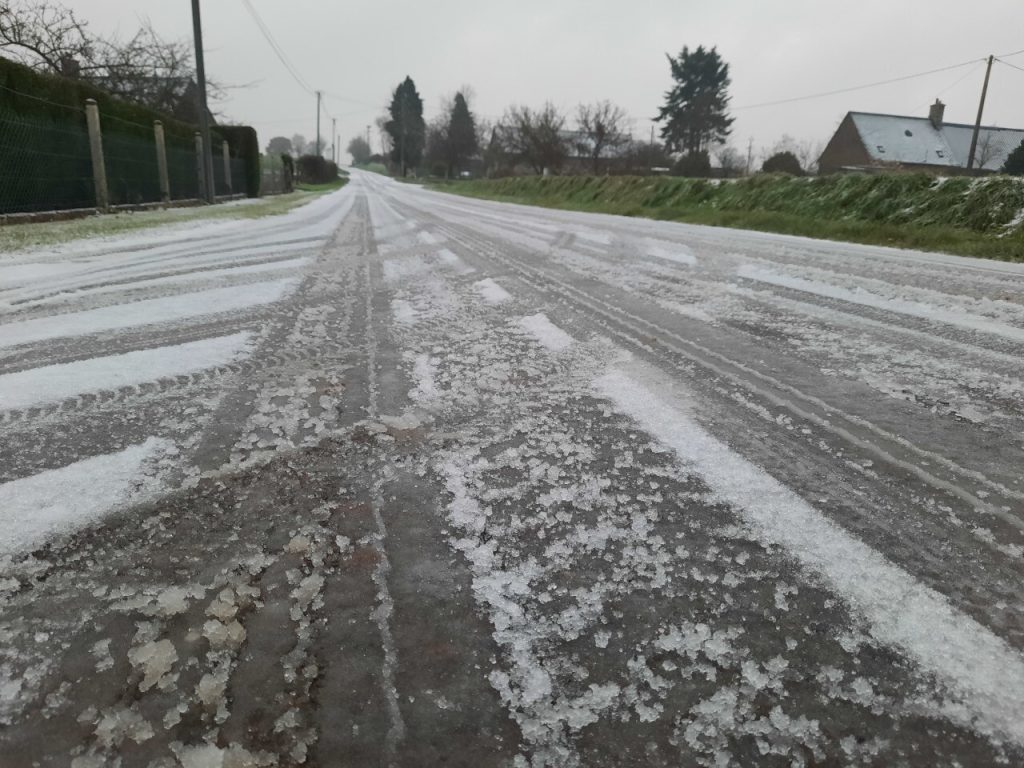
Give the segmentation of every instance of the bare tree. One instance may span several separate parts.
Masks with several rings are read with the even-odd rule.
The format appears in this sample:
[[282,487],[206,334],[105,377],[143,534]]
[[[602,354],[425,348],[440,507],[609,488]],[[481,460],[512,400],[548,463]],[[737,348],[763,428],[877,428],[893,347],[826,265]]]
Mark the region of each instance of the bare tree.
[[502,140],[508,149],[533,168],[536,173],[557,172],[563,165],[568,153],[568,148],[564,130],[566,118],[551,102],[547,102],[540,109],[534,110],[524,106],[513,106],[508,109],[502,122]]
[[988,163],[1001,157],[1005,154],[1006,147],[1004,141],[993,131],[985,131],[979,134],[979,139],[975,153],[975,162],[974,167],[978,169],[983,169]]
[[803,140],[799,143],[795,153],[806,174],[815,175],[819,172],[819,159],[824,150],[824,144],[820,141]]
[[282,136],[274,136],[269,141],[266,150],[266,154],[279,155],[286,154],[290,156],[294,154],[294,146],[292,141],[286,137]]
[[[81,79],[120,98],[194,122],[198,119],[195,80],[191,46],[187,41],[163,39],[147,20],[131,38],[102,37],[91,34],[86,23],[77,17],[71,9],[51,0],[14,0],[0,5],[0,51],[36,70]],[[215,99],[223,89],[208,81],[208,92]]]
[[809,140],[799,141],[789,134],[784,134],[771,148],[761,148],[762,162],[773,156],[786,152],[796,157],[803,171],[809,174],[817,174],[818,161],[824,148],[822,143]]
[[627,130],[628,116],[621,108],[606,100],[589,104],[580,104],[577,109],[577,124],[580,135],[583,140],[578,143],[578,149],[591,159],[593,173],[598,175],[601,158],[619,151],[631,141]]
[[722,147],[715,153],[715,157],[720,167],[723,177],[730,178],[739,175],[740,170],[744,167],[745,159],[734,147],[727,145]]
[[86,31],[87,24],[76,17],[73,11],[55,3],[22,0],[0,4],[0,52],[34,69],[57,74],[72,75],[82,62],[92,60],[94,56],[94,40]]
[[390,133],[384,127],[390,119],[390,115],[383,114],[375,119],[375,125],[378,131],[379,136],[379,140],[381,144],[381,153],[385,158],[393,151],[393,141]]
[[311,144],[300,134],[296,134],[291,138],[291,142],[294,154],[296,158],[307,154],[311,154],[314,150]]
[[644,175],[663,171],[667,172],[672,163],[672,158],[664,144],[657,142],[637,141],[633,140],[625,149],[623,154],[625,170],[629,172]]

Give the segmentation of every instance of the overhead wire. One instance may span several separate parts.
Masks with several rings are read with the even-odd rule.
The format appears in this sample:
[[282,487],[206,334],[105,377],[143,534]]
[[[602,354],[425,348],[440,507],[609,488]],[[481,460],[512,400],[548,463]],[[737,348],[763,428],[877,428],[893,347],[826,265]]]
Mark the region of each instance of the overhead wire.
[[1019,66],[1015,64],[1005,61],[1000,58],[995,58],[995,62],[996,61],[1014,69],[1024,72],[1024,67]]
[[[973,75],[977,73],[983,64],[983,61],[978,61],[975,66],[970,69],[963,75],[959,77],[950,85],[940,90],[934,94],[936,98],[945,94],[949,91],[956,87]],[[915,108],[915,113],[928,106],[930,102],[927,102]]]
[[[363,105],[375,110],[377,106],[362,101],[326,91],[314,89],[304,77],[299,72],[281,45],[277,42],[269,28],[253,5],[251,0],[242,0],[243,5],[259,29],[279,60],[299,86],[310,95],[321,94],[320,105],[329,120],[336,119],[331,113],[323,97],[328,96],[334,99]],[[344,113],[347,115],[356,113]]]
[[956,69],[983,61],[985,59],[973,59],[968,61],[957,64],[917,73],[861,85],[801,96],[782,99],[735,107],[732,109],[739,110],[752,109],[785,104],[801,101],[821,98],[900,82]]
[[308,83],[298,72],[282,48],[278,43],[261,17],[252,4],[250,0],[241,0],[244,6],[256,24],[278,58],[298,84],[309,94],[313,94],[314,90],[310,87]]

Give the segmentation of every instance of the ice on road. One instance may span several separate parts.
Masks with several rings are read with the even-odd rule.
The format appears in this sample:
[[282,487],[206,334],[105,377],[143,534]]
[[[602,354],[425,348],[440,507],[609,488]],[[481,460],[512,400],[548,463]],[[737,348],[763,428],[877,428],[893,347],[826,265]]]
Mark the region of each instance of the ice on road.
[[6,765],[460,765],[464,766],[1009,765],[1024,763],[1024,375],[1024,267],[923,253],[469,200],[355,171],[347,187],[276,218],[163,229],[0,256],[0,764]]

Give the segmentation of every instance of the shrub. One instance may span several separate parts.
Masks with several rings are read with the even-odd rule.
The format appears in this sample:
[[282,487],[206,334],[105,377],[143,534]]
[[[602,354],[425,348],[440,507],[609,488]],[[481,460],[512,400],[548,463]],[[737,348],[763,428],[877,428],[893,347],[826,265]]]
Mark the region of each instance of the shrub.
[[[230,156],[244,161],[244,191],[248,197],[258,197],[261,178],[260,159],[260,150],[256,130],[250,126],[218,125],[215,129],[229,145]],[[234,191],[239,193],[243,191],[236,182]]]
[[1008,174],[1018,176],[1024,175],[1024,140],[1020,145],[1009,154],[1002,168],[1002,172]]
[[302,155],[296,162],[297,180],[302,183],[313,184],[321,184],[335,181],[338,177],[338,168],[336,164],[319,155]]
[[766,173],[784,173],[796,176],[803,176],[804,172],[800,165],[799,161],[793,153],[788,151],[783,151],[776,153],[765,160],[762,167],[762,171]]
[[673,169],[674,175],[687,177],[704,178],[710,177],[711,173],[711,165],[709,156],[707,152],[699,152],[683,156],[677,161]]

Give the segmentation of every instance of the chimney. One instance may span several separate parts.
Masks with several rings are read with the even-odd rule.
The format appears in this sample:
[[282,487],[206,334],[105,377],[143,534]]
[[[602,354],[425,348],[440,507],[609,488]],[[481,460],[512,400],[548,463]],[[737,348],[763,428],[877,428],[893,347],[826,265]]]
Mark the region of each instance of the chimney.
[[944,115],[945,105],[937,98],[935,102],[929,109],[929,119],[936,130],[940,129],[942,127]]

